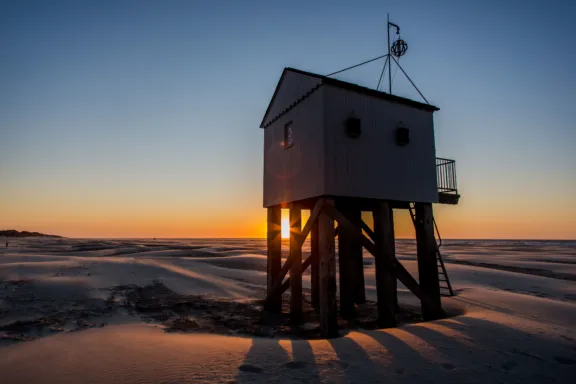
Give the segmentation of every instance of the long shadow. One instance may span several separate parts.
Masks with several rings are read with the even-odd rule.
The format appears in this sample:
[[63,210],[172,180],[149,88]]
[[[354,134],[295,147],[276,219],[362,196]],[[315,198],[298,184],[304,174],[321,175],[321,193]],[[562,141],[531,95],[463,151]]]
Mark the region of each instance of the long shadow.
[[[438,322],[439,330],[430,327],[413,325],[403,328],[408,332],[435,346],[442,355],[450,360],[450,364],[445,364],[445,368],[451,370],[454,378],[461,380],[482,376],[485,381],[495,382],[500,381],[521,381],[525,383],[538,382],[573,382],[573,377],[576,370],[576,343],[564,343],[550,338],[545,335],[535,335],[498,323],[482,319],[463,317],[456,322]],[[458,331],[452,337],[442,332],[443,327],[449,335],[450,330]],[[462,336],[468,337],[469,343],[463,342]]]
[[[418,351],[398,337],[392,334],[393,331],[379,330],[381,331],[368,331],[361,333],[373,339],[389,352],[391,358],[391,362],[388,368],[389,374],[393,374],[392,380],[396,382],[405,382],[412,383],[419,382],[439,382],[441,378],[450,382],[450,378],[445,376],[448,374],[445,367],[432,360],[426,358]],[[400,329],[404,330],[404,327]]]
[[576,351],[576,340],[566,336],[561,336],[566,342],[562,342],[547,335],[543,329],[530,333],[509,326],[504,324],[489,320],[469,317],[459,317],[458,322],[442,321],[439,322],[442,326],[460,331],[476,341],[479,345],[483,345],[487,347],[501,347],[505,348],[512,345],[520,339],[523,339],[523,347],[541,351],[542,353],[563,350],[573,353]]
[[315,359],[314,353],[309,342],[305,340],[292,340],[293,361],[284,365],[285,368],[294,370],[295,369],[300,370],[310,380],[316,381],[319,380],[318,371]]
[[363,348],[355,341],[348,337],[328,340],[339,359],[340,364],[349,383],[350,382],[375,382],[388,381],[390,374],[384,367],[379,365],[374,362]]
[[237,383],[261,383],[292,381],[311,382],[315,382],[319,381],[318,371],[316,366],[314,354],[308,341],[304,340],[291,340],[293,358],[280,344],[278,339],[253,338],[251,346],[243,362],[238,368],[238,372],[235,378]]
[[[455,321],[447,320],[404,326],[397,330],[361,331],[361,335],[355,339],[354,334],[328,341],[338,358],[337,377],[348,382],[384,382],[388,381],[409,383],[420,382],[516,382],[529,383],[552,382],[572,383],[576,365],[576,342],[567,336],[563,342],[542,333],[526,332],[497,322],[462,316]],[[277,339],[254,338],[251,346],[235,378],[239,383],[270,382],[318,382],[325,378],[318,373],[333,369],[334,361],[319,361],[326,356],[316,356],[309,342],[305,340],[291,340],[292,357]],[[378,356],[385,353],[371,343],[363,343],[366,336],[386,349],[386,356]]]

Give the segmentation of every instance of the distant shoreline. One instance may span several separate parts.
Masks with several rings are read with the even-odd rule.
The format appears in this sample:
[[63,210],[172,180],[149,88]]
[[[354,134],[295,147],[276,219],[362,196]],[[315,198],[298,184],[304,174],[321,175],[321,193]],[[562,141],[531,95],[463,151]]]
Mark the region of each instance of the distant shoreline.
[[41,237],[60,238],[64,238],[61,236],[45,234],[37,232],[20,231],[14,230],[0,230],[0,237],[12,237],[16,238],[29,237]]

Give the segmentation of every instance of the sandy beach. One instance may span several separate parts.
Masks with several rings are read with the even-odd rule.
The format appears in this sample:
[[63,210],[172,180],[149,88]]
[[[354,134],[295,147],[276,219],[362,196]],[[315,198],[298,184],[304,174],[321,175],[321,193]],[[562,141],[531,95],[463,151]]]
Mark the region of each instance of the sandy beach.
[[[294,330],[285,318],[262,318],[261,303],[265,290],[265,240],[194,239],[166,240],[5,239],[10,245],[0,249],[0,369],[3,383],[120,383],[277,382],[544,382],[570,382],[576,366],[576,252],[574,242],[444,241],[443,254],[457,296],[442,298],[450,317],[432,322],[420,322],[417,317],[405,316],[402,327],[377,331],[370,326],[370,307],[365,323],[342,327],[340,339],[318,340],[313,321]],[[417,277],[412,241],[398,241],[398,258]],[[375,300],[374,267],[370,255],[364,255],[368,300]],[[406,313],[418,313],[418,301],[400,284],[399,300]],[[309,275],[304,275],[305,294],[309,285]]]

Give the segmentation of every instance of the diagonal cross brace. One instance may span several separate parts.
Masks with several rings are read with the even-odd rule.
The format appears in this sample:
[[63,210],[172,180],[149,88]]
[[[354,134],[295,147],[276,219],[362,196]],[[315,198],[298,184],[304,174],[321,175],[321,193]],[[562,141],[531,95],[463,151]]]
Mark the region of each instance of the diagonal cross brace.
[[[346,229],[349,233],[353,237],[362,244],[362,246],[370,252],[374,256],[376,256],[376,248],[374,244],[362,234],[362,231],[353,224],[339,211],[334,207],[327,204],[324,208],[327,214],[337,221],[339,225]],[[397,259],[394,257],[394,273],[397,279],[401,282],[415,295],[422,301],[433,308],[437,306],[420,287],[417,282]],[[441,308],[437,308],[438,312],[442,312]],[[374,233],[371,231],[366,231],[368,233]]]
[[362,220],[361,222],[361,226],[362,230],[367,233],[369,238],[374,242],[374,233],[370,227]]
[[[302,272],[305,272],[306,270],[314,261],[313,255],[311,254],[302,264]],[[280,289],[280,293],[278,294],[283,294],[290,286],[290,282],[291,280],[289,276],[282,284]],[[335,230],[335,236],[339,235],[338,234],[338,227],[336,227]]]
[[[312,228],[312,226],[324,208],[325,204],[324,199],[319,199],[316,203],[305,225],[300,234],[291,234],[291,236],[298,236],[297,242],[298,242],[297,246],[301,247]],[[266,301],[267,302],[273,297],[284,292],[285,291],[280,289],[286,284],[283,281],[290,268],[293,263],[293,259],[289,256],[281,269],[280,273],[276,278],[272,289],[269,295],[267,296]],[[310,263],[312,258],[309,257],[303,264]],[[288,285],[285,287],[289,286],[289,280],[287,280]],[[309,258],[310,262],[308,262]]]

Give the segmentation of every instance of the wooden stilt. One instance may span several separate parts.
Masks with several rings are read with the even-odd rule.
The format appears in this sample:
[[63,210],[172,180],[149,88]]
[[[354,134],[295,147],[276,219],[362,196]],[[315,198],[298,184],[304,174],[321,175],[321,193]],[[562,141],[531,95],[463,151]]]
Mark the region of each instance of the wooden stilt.
[[395,233],[394,218],[394,211],[391,207],[390,212],[391,228],[392,250],[391,248],[392,256],[392,268],[394,277],[392,283],[394,295],[393,293],[394,310],[397,314],[399,310],[397,282],[395,269],[396,267],[395,261],[396,261]]
[[[362,245],[353,235],[351,237],[353,244],[351,252],[354,268],[354,299],[356,304],[363,304],[366,302],[364,268],[363,251]],[[354,224],[360,229],[362,221],[362,211],[357,207],[353,212],[352,219]]]
[[[350,231],[362,245],[367,250],[374,256],[376,256],[376,249],[374,244],[363,235],[360,229],[355,227],[347,218],[331,205],[327,205],[323,208],[325,213],[329,215],[334,220],[338,221],[340,226]],[[415,295],[422,301],[425,301],[430,308],[438,308],[437,304],[429,298],[426,292],[422,290],[418,283],[410,274],[398,260],[394,257],[394,262],[396,278],[401,282]]]
[[[320,303],[320,330],[323,337],[330,338],[338,336],[337,308],[336,301],[336,267],[335,250],[334,227],[334,220],[326,212],[322,212],[319,216],[318,220],[319,236],[319,275],[320,279],[319,283]],[[326,206],[333,206],[333,201],[326,199]]]
[[[347,229],[343,228],[339,231],[338,240],[339,288],[340,302],[340,313],[343,319],[348,319],[353,318],[355,314],[355,288],[356,270],[355,259],[356,243],[353,237]],[[337,202],[337,209],[348,218],[352,221],[352,216],[354,216],[354,208],[343,202]]]
[[302,243],[299,241],[301,232],[301,208],[295,204],[290,209],[290,258],[292,259],[292,263],[290,267],[290,314],[292,323],[297,324],[301,323],[302,319]]
[[428,203],[415,203],[416,217],[416,233],[419,281],[421,289],[426,293],[430,301],[429,303],[421,301],[423,316],[425,320],[433,320],[443,317],[444,313],[441,307],[441,299],[436,257],[437,244],[434,236],[432,204]]
[[[267,209],[267,295],[270,295],[275,283],[275,281],[281,269],[281,206],[275,206]],[[282,299],[281,295],[279,295],[266,302],[266,309],[273,312],[280,312],[282,307]]]
[[[281,267],[279,272],[276,277],[273,278],[273,288],[267,293],[266,303],[275,300],[273,296],[280,295],[284,292],[283,288],[285,285],[284,278],[290,270],[294,260],[290,254],[285,263]],[[291,237],[294,236],[301,248],[307,236],[311,230],[313,224],[317,219],[324,206],[324,199],[319,199],[315,205],[306,224],[300,233],[292,232]]]
[[381,327],[396,327],[395,311],[396,297],[396,280],[393,269],[394,263],[394,238],[392,210],[388,201],[382,201],[375,206],[373,214],[374,219],[375,255],[376,279],[377,290],[378,324]]
[[318,220],[312,225],[311,234],[311,276],[311,301],[314,308],[319,308],[319,233]]

